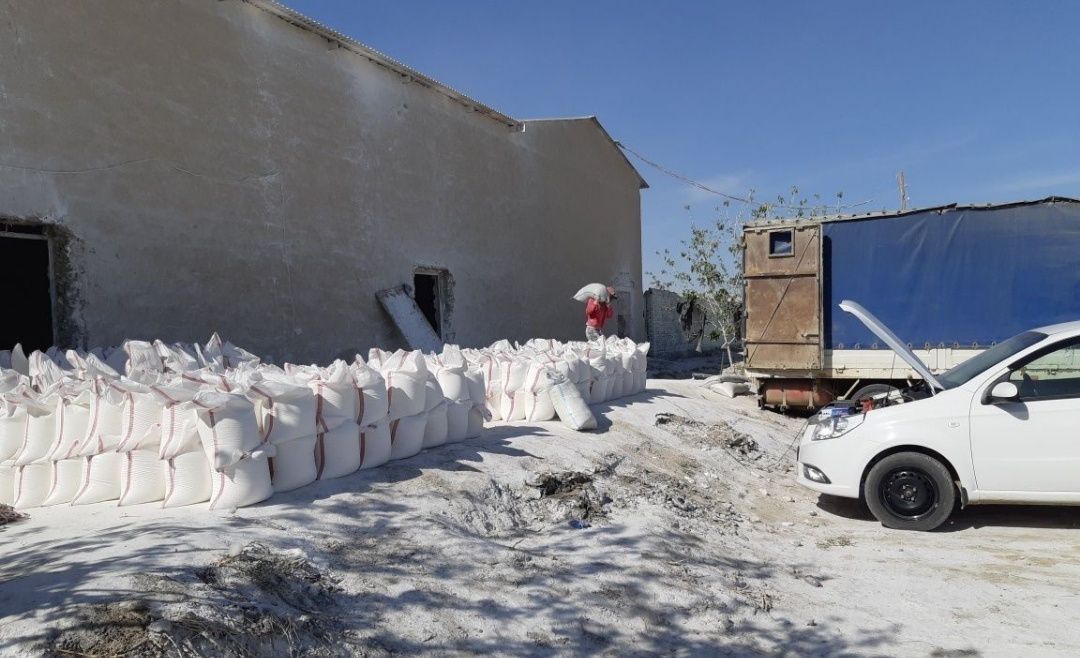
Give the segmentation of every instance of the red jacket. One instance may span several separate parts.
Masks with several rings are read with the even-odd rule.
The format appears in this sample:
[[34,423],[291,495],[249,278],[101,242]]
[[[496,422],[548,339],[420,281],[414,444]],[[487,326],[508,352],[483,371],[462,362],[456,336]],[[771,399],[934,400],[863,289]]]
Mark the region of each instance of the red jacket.
[[598,301],[594,298],[589,298],[586,305],[586,316],[587,320],[586,324],[599,330],[603,328],[605,321],[613,316],[613,310],[607,303]]

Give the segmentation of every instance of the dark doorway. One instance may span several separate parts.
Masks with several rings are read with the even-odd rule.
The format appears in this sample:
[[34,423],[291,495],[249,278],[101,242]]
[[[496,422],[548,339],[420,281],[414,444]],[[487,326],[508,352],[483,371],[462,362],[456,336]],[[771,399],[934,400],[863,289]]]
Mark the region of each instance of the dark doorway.
[[0,349],[10,349],[17,343],[21,343],[27,355],[34,349],[45,351],[53,344],[52,295],[51,291],[49,242],[41,233],[0,232],[0,277],[9,293],[7,300],[8,306],[0,323]]
[[441,322],[441,308],[439,275],[417,272],[414,276],[414,299],[418,307],[429,322],[437,335],[442,339]]

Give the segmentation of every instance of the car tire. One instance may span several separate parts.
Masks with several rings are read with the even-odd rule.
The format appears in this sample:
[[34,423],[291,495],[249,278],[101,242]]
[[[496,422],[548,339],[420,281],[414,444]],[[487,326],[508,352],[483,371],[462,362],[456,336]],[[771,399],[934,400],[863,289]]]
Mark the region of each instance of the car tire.
[[903,530],[928,531],[935,529],[945,522],[953,512],[957,498],[957,489],[950,470],[940,461],[926,454],[914,452],[902,452],[887,456],[874,465],[867,474],[863,487],[863,498],[871,513],[886,527]]
[[883,393],[887,393],[898,390],[896,387],[888,384],[868,384],[858,389],[849,399],[853,401],[858,401],[863,398],[869,397]]

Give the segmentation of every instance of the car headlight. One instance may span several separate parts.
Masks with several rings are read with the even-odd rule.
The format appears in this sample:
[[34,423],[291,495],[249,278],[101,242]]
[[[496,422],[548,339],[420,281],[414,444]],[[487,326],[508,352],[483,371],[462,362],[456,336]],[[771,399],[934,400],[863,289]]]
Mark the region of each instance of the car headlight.
[[833,417],[823,421],[818,424],[811,440],[822,440],[836,438],[845,434],[856,428],[864,422],[865,414],[856,414],[858,415],[841,416]]

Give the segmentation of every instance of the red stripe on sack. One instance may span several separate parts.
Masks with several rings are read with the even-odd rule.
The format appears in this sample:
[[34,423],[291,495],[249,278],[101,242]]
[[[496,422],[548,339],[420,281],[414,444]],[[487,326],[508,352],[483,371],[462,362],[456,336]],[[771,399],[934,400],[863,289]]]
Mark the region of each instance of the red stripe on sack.
[[124,439],[130,439],[134,432],[135,406],[135,402],[133,394],[127,391],[126,396],[129,405],[128,422],[128,435]]
[[393,445],[395,441],[397,428],[399,424],[401,419],[396,419],[391,422],[390,427],[390,431],[391,445]]
[[13,457],[21,457],[21,453],[25,451],[28,445],[29,423],[29,414],[27,414],[27,421],[24,425],[23,438],[20,447]]
[[58,484],[58,464],[56,461],[52,461],[52,466],[50,487],[45,499],[48,500],[54,494]]
[[170,453],[172,448],[172,444],[175,434],[175,405],[170,405],[166,407],[166,411],[169,415],[168,426],[168,437],[164,440],[163,444],[159,449],[159,456]]
[[365,407],[365,401],[362,387],[356,387],[357,395],[357,408],[358,410],[356,419],[359,424],[363,418]]
[[266,429],[261,438],[261,443],[266,443],[272,431],[274,424],[274,416],[269,414],[267,416],[267,422]]
[[[93,419],[85,440],[88,445],[94,442],[100,407],[100,403],[101,399],[100,396],[95,396],[94,410],[92,414],[92,419]],[[99,451],[104,448],[99,447]]]
[[268,465],[269,473],[272,480],[275,474],[275,457],[269,457],[267,461],[268,461]]
[[323,395],[324,385],[321,383],[316,383],[316,399],[317,403],[316,414],[316,423],[318,428],[324,433],[328,431],[327,426],[323,417],[324,401]]
[[360,465],[362,468],[365,462],[366,454],[366,433],[361,430],[359,436],[360,458]]
[[385,382],[387,390],[387,395],[388,409],[392,404],[392,397],[393,393],[392,384],[392,378],[393,374],[392,372],[388,372],[385,379]]
[[163,508],[169,501],[175,490],[175,467],[173,459],[167,460],[168,468],[168,477],[167,488],[162,503]]
[[132,475],[131,475],[133,459],[132,452],[126,452],[126,462],[124,466],[124,485],[119,500],[123,501],[129,493],[131,485]]
[[[213,449],[213,453],[212,457],[215,462],[219,448],[219,444],[216,429],[216,419],[213,411],[206,411],[209,417]],[[214,465],[211,465],[212,469],[215,468]]]
[[72,503],[83,495],[88,489],[90,485],[90,465],[91,457],[84,457],[85,461],[85,467],[83,475],[84,484],[73,498]]
[[321,479],[325,465],[325,451],[324,438],[325,434],[321,433],[317,435],[317,439],[315,447],[315,457],[317,464],[317,479]]
[[226,479],[224,473],[213,473],[219,480],[219,485],[216,494],[213,496],[209,506],[209,509],[213,510],[223,494],[224,487]]

